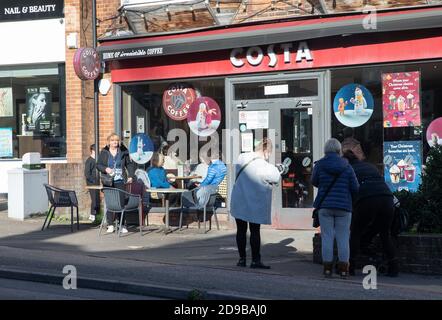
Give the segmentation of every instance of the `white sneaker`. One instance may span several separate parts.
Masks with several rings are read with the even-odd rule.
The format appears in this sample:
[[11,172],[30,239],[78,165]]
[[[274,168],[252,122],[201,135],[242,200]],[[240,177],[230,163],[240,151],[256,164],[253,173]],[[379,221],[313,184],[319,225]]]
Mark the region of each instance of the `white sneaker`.
[[95,215],[90,215],[89,218],[90,221],[93,222],[95,221]]
[[114,231],[114,226],[113,225],[109,225],[107,228],[106,234],[107,233],[113,233]]
[[123,228],[122,226],[121,233],[124,234],[128,233],[128,231],[124,226]]

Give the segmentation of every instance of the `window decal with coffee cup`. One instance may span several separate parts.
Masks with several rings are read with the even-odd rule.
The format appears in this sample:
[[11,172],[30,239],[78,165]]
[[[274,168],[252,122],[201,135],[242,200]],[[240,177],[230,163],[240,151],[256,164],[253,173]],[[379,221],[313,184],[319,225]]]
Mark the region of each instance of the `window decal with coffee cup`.
[[420,72],[414,72],[392,73],[382,74],[382,80],[383,114],[384,126],[385,128],[394,127],[412,127],[421,125],[420,100]]
[[374,100],[372,95],[368,89],[362,85],[353,83],[343,86],[337,93],[334,99],[333,108],[335,116],[339,122],[348,127],[359,127],[366,123],[372,117],[374,106]]
[[412,191],[417,191],[418,188],[421,182],[422,155],[422,148],[421,141],[392,141],[388,142],[384,142],[384,177],[387,184],[392,191],[399,191],[403,190]]
[[431,122],[426,132],[426,136],[428,144],[432,147],[436,146],[437,145],[442,145],[442,117],[439,117]]

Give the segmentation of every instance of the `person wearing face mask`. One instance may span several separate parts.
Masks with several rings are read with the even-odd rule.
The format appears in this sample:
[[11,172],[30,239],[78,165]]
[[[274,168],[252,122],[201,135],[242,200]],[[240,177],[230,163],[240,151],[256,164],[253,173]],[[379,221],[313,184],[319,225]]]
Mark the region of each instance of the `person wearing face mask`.
[[246,267],[246,238],[247,228],[250,227],[250,243],[252,251],[252,259],[251,268],[269,269],[270,267],[262,263],[260,252],[260,224],[271,224],[272,191],[272,187],[280,181],[280,172],[277,167],[269,163],[268,160],[272,152],[272,141],[265,137],[256,147],[254,152],[244,153],[239,156],[236,166],[236,179],[232,190],[231,207],[231,214],[235,218],[237,226],[236,240],[240,258],[236,266]]
[[[123,190],[125,189],[125,183],[131,183],[135,173],[136,165],[130,160],[128,149],[122,144],[120,144],[120,137],[115,133],[108,136],[108,145],[101,150],[97,162],[97,168],[101,175],[101,181],[103,186],[117,188]],[[113,223],[117,217],[118,219],[119,214],[114,216],[113,212],[107,211],[106,216],[108,225],[107,232],[110,233],[115,232]],[[128,233],[126,226],[120,231],[123,233]]]

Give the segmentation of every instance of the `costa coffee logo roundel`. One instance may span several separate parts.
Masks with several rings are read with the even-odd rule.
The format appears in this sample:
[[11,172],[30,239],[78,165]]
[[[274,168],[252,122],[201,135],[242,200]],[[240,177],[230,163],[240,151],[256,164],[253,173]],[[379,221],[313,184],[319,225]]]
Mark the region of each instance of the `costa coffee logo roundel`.
[[99,55],[94,48],[79,48],[75,53],[73,63],[75,72],[80,79],[85,80],[92,80],[96,79],[99,75],[100,71],[100,60]]
[[188,111],[190,106],[196,98],[196,93],[195,89],[188,84],[184,83],[172,83],[168,88],[163,94],[163,106],[164,110],[169,117],[174,120],[183,120],[187,118]]

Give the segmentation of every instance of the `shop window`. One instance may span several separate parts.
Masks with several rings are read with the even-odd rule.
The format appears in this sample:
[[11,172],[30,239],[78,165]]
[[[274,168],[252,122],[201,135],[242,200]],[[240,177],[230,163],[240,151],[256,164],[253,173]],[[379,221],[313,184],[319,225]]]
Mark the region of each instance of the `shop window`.
[[256,83],[256,82],[234,84],[234,100],[251,100],[266,99],[289,98],[309,97],[318,95],[318,81],[315,79],[305,79],[301,80],[273,81]]
[[[430,146],[427,142],[426,135],[427,128],[434,119],[442,116],[442,72],[442,62],[421,63],[397,65],[369,66],[365,67],[333,70],[331,91],[332,105],[337,92],[347,84],[359,84],[365,87],[373,95],[374,106],[373,113],[367,122],[359,126],[353,128],[355,138],[360,141],[363,150],[368,161],[376,165],[383,172],[384,149],[383,151],[384,142],[401,141],[420,141],[422,159],[424,164]],[[416,108],[412,116],[421,117],[421,125],[410,123],[402,127],[397,127],[384,117],[383,106],[383,89],[382,76],[391,73],[411,73],[417,70],[420,74],[420,88],[419,92],[420,108]],[[345,125],[338,120],[332,111],[332,136],[342,141],[344,137]],[[407,108],[413,109],[414,102],[406,100]],[[396,108],[398,102],[394,99],[395,103],[390,104],[392,109]],[[396,111],[400,117],[400,110]],[[414,98],[411,94],[410,98]]]
[[56,65],[6,68],[0,69],[0,159],[21,158],[26,152],[39,152],[42,158],[66,157],[65,121],[64,74],[64,64]]

